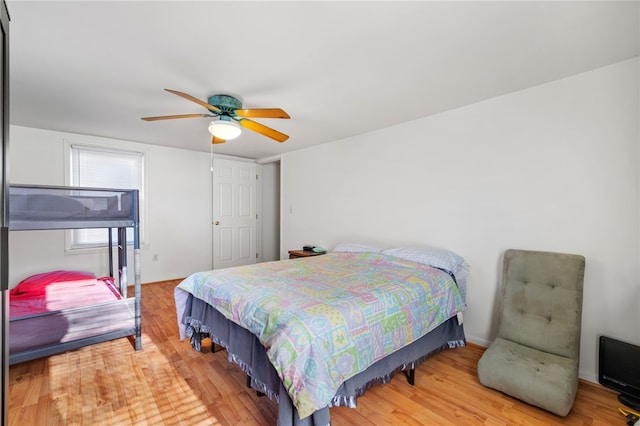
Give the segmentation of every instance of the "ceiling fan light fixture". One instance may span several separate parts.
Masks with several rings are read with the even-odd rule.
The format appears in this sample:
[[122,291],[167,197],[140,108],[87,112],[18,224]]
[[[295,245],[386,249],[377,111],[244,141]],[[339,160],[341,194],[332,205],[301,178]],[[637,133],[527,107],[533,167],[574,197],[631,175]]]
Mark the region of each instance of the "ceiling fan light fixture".
[[225,140],[231,140],[236,138],[242,133],[241,129],[239,125],[233,121],[220,119],[222,120],[212,121],[209,126],[208,129],[211,134],[216,137]]

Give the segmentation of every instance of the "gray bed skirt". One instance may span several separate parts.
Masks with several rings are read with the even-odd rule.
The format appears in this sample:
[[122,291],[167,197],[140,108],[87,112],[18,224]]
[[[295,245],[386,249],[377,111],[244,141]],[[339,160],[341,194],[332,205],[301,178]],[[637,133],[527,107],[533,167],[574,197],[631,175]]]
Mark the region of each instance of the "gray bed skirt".
[[368,369],[352,377],[343,383],[336,393],[330,405],[301,420],[275,369],[267,357],[265,348],[252,333],[227,319],[209,304],[189,295],[182,316],[182,323],[186,325],[187,333],[194,348],[201,351],[201,339],[210,337],[213,342],[227,349],[229,361],[237,364],[250,376],[251,387],[278,401],[278,417],[277,426],[330,426],[329,406],[343,406],[355,408],[358,395],[362,396],[368,387],[389,382],[395,372],[413,369],[430,356],[444,349],[465,346],[465,338],[463,325],[459,324],[456,317],[451,318],[418,340],[371,365]]

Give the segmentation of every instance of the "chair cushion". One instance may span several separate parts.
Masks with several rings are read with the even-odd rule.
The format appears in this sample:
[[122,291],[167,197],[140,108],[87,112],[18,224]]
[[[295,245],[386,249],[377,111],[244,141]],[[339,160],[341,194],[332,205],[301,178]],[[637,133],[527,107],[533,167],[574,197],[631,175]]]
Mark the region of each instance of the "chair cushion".
[[580,349],[582,303],[585,260],[583,256],[569,254],[511,249],[505,252],[503,270],[503,292],[502,309],[499,321],[498,336],[542,351],[566,357],[578,358]]
[[578,360],[552,354],[544,352],[498,337],[484,353],[478,363],[478,375],[480,382],[484,385],[495,389],[561,416],[566,416],[572,408],[576,395],[578,383]]

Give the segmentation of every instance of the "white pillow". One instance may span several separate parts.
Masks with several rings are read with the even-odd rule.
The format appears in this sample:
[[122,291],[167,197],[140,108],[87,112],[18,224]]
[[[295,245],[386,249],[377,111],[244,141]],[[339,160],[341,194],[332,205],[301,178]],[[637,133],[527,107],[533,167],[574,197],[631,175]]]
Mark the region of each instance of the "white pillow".
[[357,253],[364,252],[379,253],[384,249],[371,245],[359,243],[340,243],[336,245],[333,251],[336,252],[346,252]]
[[383,250],[381,254],[384,254],[419,263],[425,264],[430,266],[447,270],[453,273],[460,271],[461,269],[468,270],[468,265],[462,257],[448,250],[425,247],[399,247]]

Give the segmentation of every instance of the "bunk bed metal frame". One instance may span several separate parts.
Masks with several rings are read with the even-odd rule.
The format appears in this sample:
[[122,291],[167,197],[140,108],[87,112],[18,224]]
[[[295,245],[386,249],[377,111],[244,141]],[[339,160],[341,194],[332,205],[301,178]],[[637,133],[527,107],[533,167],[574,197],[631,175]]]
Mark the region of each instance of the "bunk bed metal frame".
[[[118,288],[122,297],[122,303],[118,307],[122,311],[122,305],[126,305],[133,318],[133,327],[130,326],[131,318],[126,319],[126,325],[122,328],[69,341],[54,343],[10,354],[9,361],[11,365],[123,337],[133,336],[135,350],[142,350],[141,328],[140,241],[138,191],[108,188],[95,188],[63,186],[25,185],[9,185],[8,216],[8,231],[45,230],[62,230],[104,228],[108,230],[109,275],[113,278],[113,247],[112,230],[117,229]],[[134,297],[130,298],[127,294],[127,228],[133,228]],[[88,306],[38,314],[31,317],[66,314],[78,317],[93,308]],[[69,211],[66,206],[82,205],[83,211]],[[105,314],[109,312],[111,301],[100,305],[106,307]],[[47,210],[46,205],[51,205],[51,210]]]

